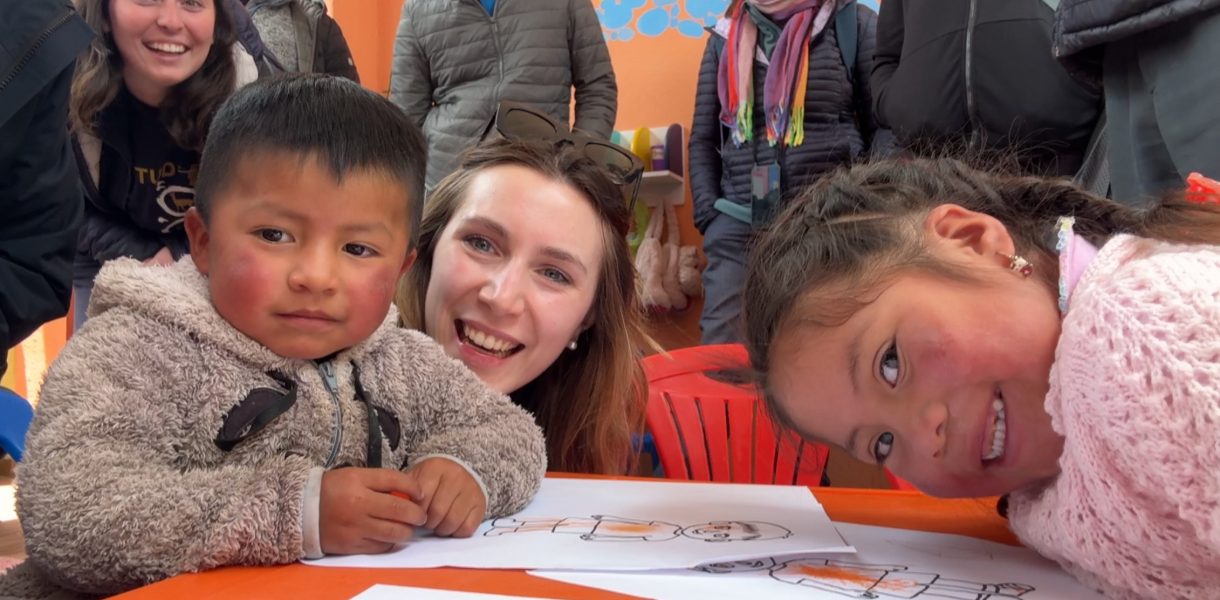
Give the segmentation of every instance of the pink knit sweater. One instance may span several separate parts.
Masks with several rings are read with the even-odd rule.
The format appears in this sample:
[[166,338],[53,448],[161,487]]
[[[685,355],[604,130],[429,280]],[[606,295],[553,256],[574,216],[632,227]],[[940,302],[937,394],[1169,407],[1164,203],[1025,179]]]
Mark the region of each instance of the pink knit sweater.
[[1046,484],[1012,493],[1008,512],[1012,527],[1023,542],[1113,598],[1220,599],[1220,247],[1178,245],[1119,235],[1104,246],[1070,294],[1045,405],[1056,431],[1065,437],[1060,476]]

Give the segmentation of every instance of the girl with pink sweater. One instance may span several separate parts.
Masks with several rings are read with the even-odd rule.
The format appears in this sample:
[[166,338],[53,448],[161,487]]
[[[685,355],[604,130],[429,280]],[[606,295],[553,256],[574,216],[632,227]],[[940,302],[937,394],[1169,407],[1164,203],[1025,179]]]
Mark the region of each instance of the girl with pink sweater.
[[951,159],[871,163],[828,175],[792,204],[756,245],[744,289],[747,347],[769,405],[778,420],[807,438],[840,446],[862,460],[882,464],[930,494],[945,496],[1007,495],[1010,525],[1025,543],[1113,598],[1220,598],[1220,205],[1170,198],[1143,212],[1084,193],[1067,181],[981,173]]

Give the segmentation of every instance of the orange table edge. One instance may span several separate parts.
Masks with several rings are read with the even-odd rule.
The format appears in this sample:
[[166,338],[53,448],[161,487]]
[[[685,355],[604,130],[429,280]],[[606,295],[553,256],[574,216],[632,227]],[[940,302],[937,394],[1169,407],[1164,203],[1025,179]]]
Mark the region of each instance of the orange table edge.
[[[447,568],[425,569],[376,569],[317,567],[297,563],[270,567],[230,567],[194,574],[182,575],[117,596],[125,600],[160,598],[351,598],[375,584],[399,585],[509,595],[524,595],[547,598],[594,599],[621,599],[629,596],[529,576],[523,570],[490,570]],[[877,490],[814,487],[811,491],[834,521],[964,535],[1014,545],[1019,543],[995,509],[995,499],[937,499],[911,491]]]

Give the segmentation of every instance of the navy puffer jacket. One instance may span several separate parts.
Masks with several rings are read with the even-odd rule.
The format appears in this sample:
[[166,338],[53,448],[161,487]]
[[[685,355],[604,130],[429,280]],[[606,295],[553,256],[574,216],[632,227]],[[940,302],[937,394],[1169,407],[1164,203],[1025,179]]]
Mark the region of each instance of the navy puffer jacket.
[[1104,45],[1206,12],[1220,9],[1220,0],[1062,0],[1057,11],[1053,34],[1054,53],[1075,74],[1096,83],[1100,76],[1101,49]]
[[[789,198],[833,168],[856,161],[867,154],[876,128],[872,110],[868,77],[872,70],[877,14],[865,6],[857,5],[858,16],[857,55],[854,71],[850,78],[840,51],[833,18],[811,42],[804,122],[805,137],[802,145],[784,149],[781,168],[784,199]],[[724,47],[727,22],[722,20],[710,34],[701,65],[689,144],[690,176],[696,226],[702,233],[719,213],[713,206],[718,197],[747,206],[751,198],[751,173],[754,163],[763,164],[777,159],[777,148],[768,145],[762,110],[766,66],[755,59],[753,77],[755,94],[754,141],[736,147],[719,120],[720,104],[717,89],[717,70]]]

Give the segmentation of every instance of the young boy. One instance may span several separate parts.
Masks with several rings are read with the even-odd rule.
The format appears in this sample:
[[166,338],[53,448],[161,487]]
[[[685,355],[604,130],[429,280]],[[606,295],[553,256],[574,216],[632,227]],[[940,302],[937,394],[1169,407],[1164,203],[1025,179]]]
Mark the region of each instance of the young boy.
[[396,282],[411,262],[421,209],[425,156],[421,132],[391,103],[349,81],[319,75],[262,80],[238,92],[219,110],[203,153],[195,206],[185,218],[192,254],[170,267],[143,266],[131,260],[112,261],[99,273],[87,324],[77,333],[47,376],[22,467],[18,504],[33,574],[88,593],[116,593],[180,573],[236,564],[277,564],[328,554],[385,552],[408,541],[417,526],[445,535],[470,536],[485,515],[502,516],[518,510],[532,497],[546,468],[543,439],[531,416],[481,383],[424,335],[397,327],[389,309]]

